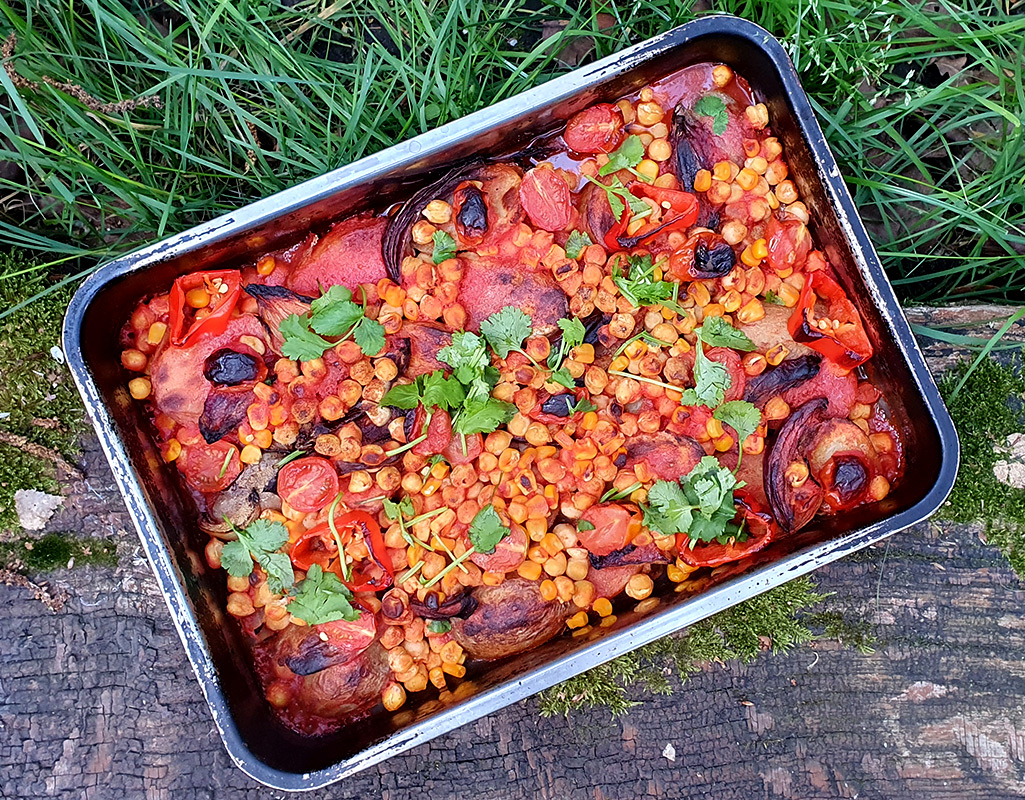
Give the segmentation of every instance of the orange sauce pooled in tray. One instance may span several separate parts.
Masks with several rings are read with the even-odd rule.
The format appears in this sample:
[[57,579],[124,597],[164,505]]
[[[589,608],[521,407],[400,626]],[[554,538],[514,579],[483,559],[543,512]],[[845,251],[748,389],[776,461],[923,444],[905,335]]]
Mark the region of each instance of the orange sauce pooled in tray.
[[283,250],[257,254],[245,267],[188,274],[137,307],[122,329],[122,359],[131,396],[148,405],[162,455],[194,498],[208,565],[225,571],[228,611],[246,632],[268,701],[291,729],[321,735],[380,707],[394,712],[413,694],[455,689],[470,663],[506,658],[559,635],[578,636],[613,624],[624,609],[650,610],[666,592],[698,593],[714,571],[743,569],[749,558],[823,517],[884,500],[903,472],[903,446],[883,396],[864,370],[873,354],[860,317],[818,244],[765,107],[727,66],[703,63],[679,71],[635,94],[588,106],[521,156],[460,168],[381,215],[353,215]]

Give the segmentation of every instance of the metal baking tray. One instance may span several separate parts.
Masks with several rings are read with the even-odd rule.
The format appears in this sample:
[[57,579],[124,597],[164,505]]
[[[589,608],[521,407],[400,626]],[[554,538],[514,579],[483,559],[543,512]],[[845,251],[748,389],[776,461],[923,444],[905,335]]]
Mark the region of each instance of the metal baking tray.
[[[87,279],[70,304],[62,333],[68,361],[228,752],[238,766],[260,782],[286,791],[322,787],[546,688],[920,522],[937,510],[953,486],[959,455],[956,433],[790,62],[780,43],[762,28],[736,17],[706,16],[502,102],[105,265]],[[282,726],[265,702],[238,625],[225,613],[226,588],[222,573],[208,569],[201,552],[206,539],[195,523],[194,505],[179,487],[175,469],[164,464],[150,436],[142,407],[129,397],[119,359],[118,330],[140,297],[166,289],[181,273],[242,263],[258,252],[281,247],[348,214],[401,200],[453,162],[515,152],[592,102],[617,98],[687,65],[706,61],[726,62],[743,76],[768,108],[798,188],[812,211],[814,232],[867,323],[877,353],[872,363],[873,376],[890,400],[914,466],[886,501],[827,521],[742,563],[715,571],[698,596],[669,595],[649,614],[623,613],[615,626],[579,638],[559,637],[537,649],[500,662],[473,666],[454,692],[423,691],[395,714],[379,710],[332,736],[303,738]]]

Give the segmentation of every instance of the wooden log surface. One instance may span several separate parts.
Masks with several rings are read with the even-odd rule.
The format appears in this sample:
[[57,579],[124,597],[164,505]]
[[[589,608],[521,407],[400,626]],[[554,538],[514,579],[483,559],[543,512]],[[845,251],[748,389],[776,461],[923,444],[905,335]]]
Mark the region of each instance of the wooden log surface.
[[[764,655],[749,664],[710,665],[670,697],[651,697],[618,721],[599,709],[565,718],[542,719],[535,699],[514,705],[308,797],[459,798],[486,793],[490,800],[521,798],[737,798],[987,799],[1025,797],[1025,621],[1022,585],[1000,554],[980,541],[981,527],[925,523],[815,574],[821,590],[835,593],[824,606],[871,623],[878,644],[868,656],[828,641],[798,648],[786,655]],[[64,610],[53,615],[20,586],[0,587],[0,798],[263,798],[283,796],[257,784],[232,765],[222,745],[102,456],[92,438],[86,440],[85,477],[68,485],[68,500],[49,528],[113,537],[119,543],[117,569],[85,568],[57,572],[53,582],[71,596]],[[925,309],[908,313],[916,323],[954,325],[956,332],[988,339],[1008,311],[980,307],[956,311]],[[965,350],[922,338],[931,366],[938,371],[965,355]]]

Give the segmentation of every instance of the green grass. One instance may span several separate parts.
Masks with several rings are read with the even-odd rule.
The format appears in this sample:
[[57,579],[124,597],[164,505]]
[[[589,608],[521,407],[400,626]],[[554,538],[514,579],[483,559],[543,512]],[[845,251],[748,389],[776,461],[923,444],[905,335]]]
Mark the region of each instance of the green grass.
[[[146,14],[133,0],[91,0],[75,3],[40,0],[25,8],[0,1],[0,28],[16,31],[19,41],[12,65],[25,80],[71,82],[104,103],[156,95],[162,106],[106,114],[49,85],[14,92],[10,77],[0,72],[0,82],[17,114],[0,116],[0,157],[24,165],[24,175],[0,179],[6,201],[0,219],[0,242],[39,252],[41,260],[74,275],[102,261],[539,84],[566,69],[556,58],[562,47],[584,37],[594,40],[596,55],[606,55],[694,17],[692,0],[592,3],[458,0],[336,2],[303,0],[289,8],[275,0],[171,0],[164,15]],[[903,0],[718,0],[713,8],[751,18],[780,37],[797,64],[836,154],[895,283],[906,300],[938,301],[960,298],[1020,301],[1025,295],[1025,167],[1022,158],[1025,93],[1020,55],[1025,39],[1025,16],[984,0],[932,3]],[[967,58],[965,70],[948,78],[925,69],[936,57]],[[543,22],[566,21],[566,27],[546,41],[538,37]],[[600,31],[595,9],[612,16],[612,26]]]

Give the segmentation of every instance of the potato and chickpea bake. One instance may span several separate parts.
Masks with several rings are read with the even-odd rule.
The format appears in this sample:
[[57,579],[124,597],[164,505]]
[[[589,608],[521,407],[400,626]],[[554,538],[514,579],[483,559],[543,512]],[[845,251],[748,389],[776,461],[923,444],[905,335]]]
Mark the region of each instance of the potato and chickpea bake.
[[826,516],[884,499],[903,471],[902,445],[879,392],[862,368],[873,352],[861,318],[808,229],[809,219],[764,106],[726,65],[703,64],[686,68],[626,99],[587,107],[527,154],[466,164],[383,213],[351,216],[287,249],[262,254],[244,268],[195,271],[136,307],[122,331],[122,360],[131,397],[147,404],[160,450],[195,500],[208,566],[227,573],[227,609],[248,635],[267,698],[288,726],[309,736],[329,732],[377,707],[400,709],[410,693],[454,690],[469,661],[502,659],[561,635],[579,635],[616,622],[617,609],[654,607],[664,592],[692,590],[710,571],[740,560]]

